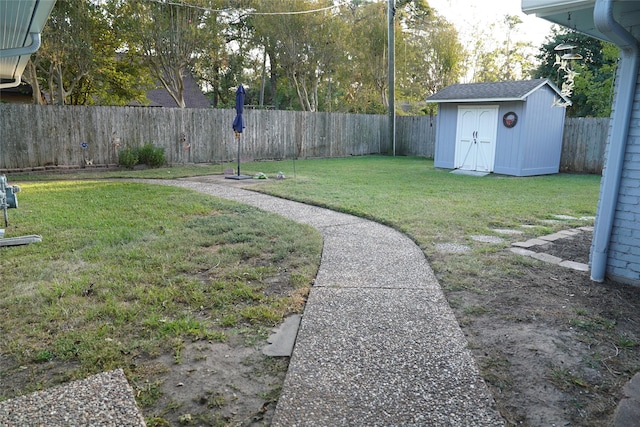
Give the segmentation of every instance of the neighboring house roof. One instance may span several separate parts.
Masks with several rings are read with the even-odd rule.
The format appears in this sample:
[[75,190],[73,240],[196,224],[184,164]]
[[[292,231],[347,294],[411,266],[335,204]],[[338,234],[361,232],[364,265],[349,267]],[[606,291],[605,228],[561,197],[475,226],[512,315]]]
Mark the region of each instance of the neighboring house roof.
[[427,98],[427,102],[448,103],[471,102],[524,101],[530,94],[543,87],[547,86],[553,90],[560,98],[569,103],[569,99],[563,96],[556,86],[547,79],[537,79],[535,80],[513,81],[461,84],[454,84]]
[[0,88],[14,87],[20,84],[22,75],[31,54],[35,52],[40,46],[40,34],[56,0],[21,0],[19,1],[0,1]]
[[[189,72],[183,77],[184,91],[183,96],[186,104],[186,108],[208,108],[212,106],[209,100],[202,92],[194,77]],[[160,86],[159,88],[152,90],[147,93],[147,98],[151,101],[147,106],[156,107],[163,107],[176,108],[179,106],[164,87]]]

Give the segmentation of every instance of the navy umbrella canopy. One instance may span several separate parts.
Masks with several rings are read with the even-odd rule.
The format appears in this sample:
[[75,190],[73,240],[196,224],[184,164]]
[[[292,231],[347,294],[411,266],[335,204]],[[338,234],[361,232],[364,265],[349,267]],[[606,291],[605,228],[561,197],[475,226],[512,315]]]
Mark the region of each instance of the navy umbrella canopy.
[[[239,85],[239,86],[236,92],[236,102],[235,106],[236,112],[236,116],[233,122],[233,129],[237,134],[242,132],[245,126],[244,127],[243,113],[245,97],[246,93],[243,85]],[[236,136],[239,137],[239,135]]]

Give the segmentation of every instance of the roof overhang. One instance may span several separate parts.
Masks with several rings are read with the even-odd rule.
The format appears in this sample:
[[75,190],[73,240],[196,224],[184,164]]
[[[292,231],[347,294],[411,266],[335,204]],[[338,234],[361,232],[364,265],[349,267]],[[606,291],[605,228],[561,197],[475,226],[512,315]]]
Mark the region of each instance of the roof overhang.
[[35,52],[40,46],[40,36],[49,15],[55,3],[55,0],[2,0],[0,6],[0,88],[14,87],[20,84],[22,75],[31,54]]
[[571,101],[548,79],[543,79],[541,83],[522,95],[515,97],[495,97],[487,98],[489,97],[477,98],[460,98],[438,99],[431,99],[427,98],[426,103],[476,103],[499,102],[526,102],[527,98],[533,93],[544,86],[548,86],[554,93],[566,103],[571,105]]
[[[608,37],[601,33],[596,27],[594,23],[594,11],[596,0],[521,0],[521,6],[524,13],[529,14],[535,14],[536,16],[560,25],[570,28],[602,40],[611,41]],[[614,19],[624,27],[631,33],[637,34],[638,26],[640,22],[640,1],[626,0],[624,1],[613,1],[613,11]]]
[[526,98],[517,97],[519,98],[472,98],[450,99],[445,99],[431,100],[427,99],[427,102],[438,103],[476,103],[499,102],[503,102],[516,101],[521,102],[526,100]]

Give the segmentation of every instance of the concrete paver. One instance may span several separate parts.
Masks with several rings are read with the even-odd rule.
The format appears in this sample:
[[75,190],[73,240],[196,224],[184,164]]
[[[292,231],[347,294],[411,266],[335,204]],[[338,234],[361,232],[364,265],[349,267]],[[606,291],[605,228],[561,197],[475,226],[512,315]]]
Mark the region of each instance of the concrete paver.
[[536,246],[542,246],[550,244],[550,242],[540,239],[533,238],[523,242],[518,242],[512,243],[512,247],[513,246],[524,248],[530,248]]
[[533,258],[541,261],[553,264],[559,264],[562,262],[562,258],[557,257],[546,253],[536,253],[530,256]]
[[275,357],[289,357],[292,355],[295,342],[301,320],[301,315],[295,314],[286,318],[279,328],[274,329],[274,333],[266,341],[270,344],[261,349],[264,355]]
[[585,271],[583,272],[589,271],[589,265],[587,264],[577,262],[568,260],[565,260],[561,262],[560,261],[559,266],[569,268],[578,271]]

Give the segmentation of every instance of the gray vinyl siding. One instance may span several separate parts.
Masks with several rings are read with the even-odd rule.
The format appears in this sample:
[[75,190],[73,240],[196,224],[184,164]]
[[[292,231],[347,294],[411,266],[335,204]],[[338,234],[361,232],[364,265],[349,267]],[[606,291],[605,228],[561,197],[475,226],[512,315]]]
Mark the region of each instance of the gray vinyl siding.
[[[640,79],[636,86],[634,106],[627,143],[616,209],[608,254],[607,269],[607,274],[612,278],[619,281],[636,285],[640,285],[640,230],[638,226],[640,222]],[[609,152],[607,147],[605,152]]]
[[[498,115],[498,121],[496,148],[496,154],[494,168],[494,173],[519,176],[522,162],[522,147],[527,144],[526,133],[522,131],[526,125],[525,102],[506,102],[501,104]],[[508,128],[503,125],[502,120],[503,116],[510,112],[515,112],[518,117],[517,125],[512,128]]]
[[436,132],[436,140],[434,156],[434,167],[450,169],[454,169],[455,152],[458,106],[457,104],[439,104],[437,117]]
[[549,87],[544,87],[527,97],[526,106],[526,122],[523,128],[523,139],[527,142],[521,146],[522,156],[520,166],[520,176],[526,176],[558,173],[562,148],[565,113],[565,108],[552,106],[554,99],[553,91]]

